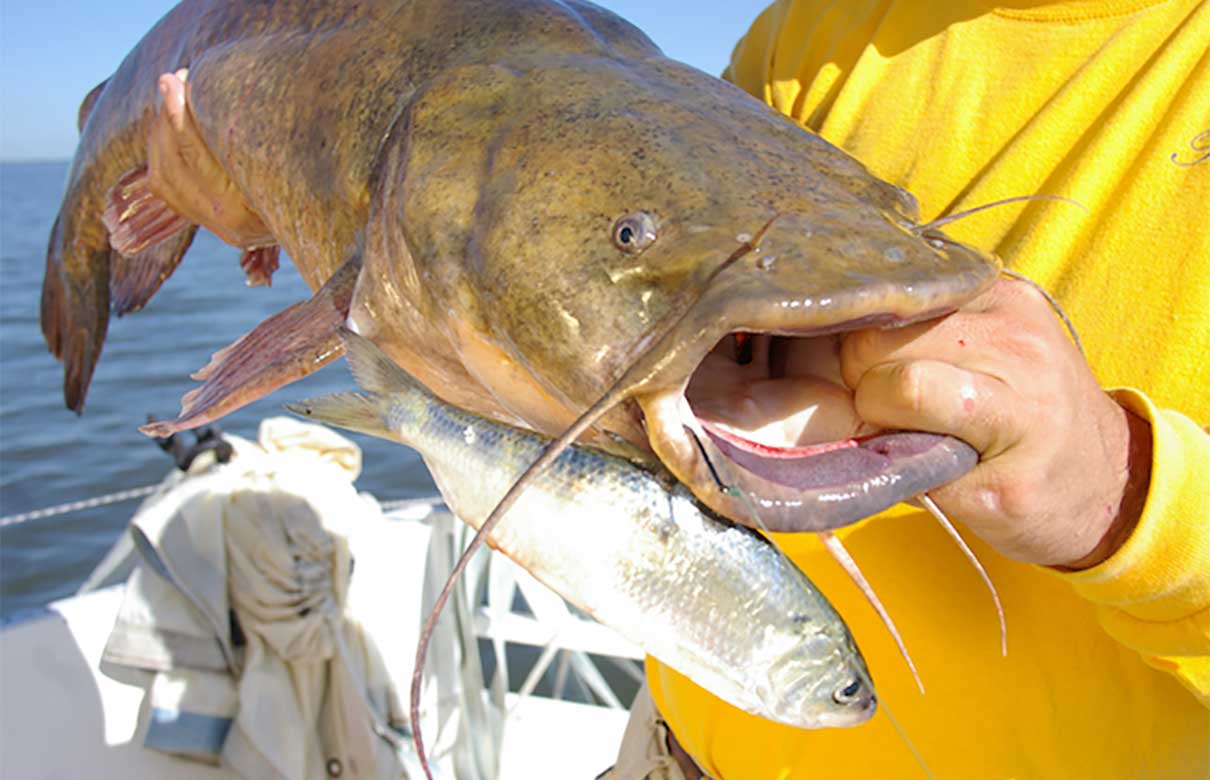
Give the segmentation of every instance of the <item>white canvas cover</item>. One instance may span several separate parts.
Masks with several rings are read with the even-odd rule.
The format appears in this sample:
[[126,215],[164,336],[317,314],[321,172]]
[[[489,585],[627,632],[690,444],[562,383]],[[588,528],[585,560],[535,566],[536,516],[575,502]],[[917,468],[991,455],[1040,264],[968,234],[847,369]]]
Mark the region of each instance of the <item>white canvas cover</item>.
[[386,779],[404,776],[394,746],[406,721],[399,693],[373,640],[348,608],[352,560],[347,536],[354,524],[382,520],[378,503],[352,487],[362,465],[359,447],[332,431],[285,417],[264,420],[256,443],[228,436],[236,451],[229,464],[218,464],[207,454],[194,463],[186,475],[172,475],[132,520],[131,533],[142,560],[127,584],[125,599],[103,657],[104,672],[118,678],[145,677],[146,747],[230,767],[244,778],[295,780],[341,777]]

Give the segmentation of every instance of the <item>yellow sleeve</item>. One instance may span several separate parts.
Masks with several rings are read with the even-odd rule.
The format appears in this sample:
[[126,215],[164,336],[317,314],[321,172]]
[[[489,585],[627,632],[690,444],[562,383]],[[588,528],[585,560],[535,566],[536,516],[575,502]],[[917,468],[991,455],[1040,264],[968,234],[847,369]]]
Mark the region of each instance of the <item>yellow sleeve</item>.
[[1063,575],[1080,595],[1098,606],[1102,625],[1113,638],[1141,654],[1147,664],[1174,675],[1205,705],[1210,707],[1210,436],[1183,414],[1158,408],[1146,397],[1135,390],[1118,390],[1113,394],[1121,405],[1150,423],[1153,431],[1153,456],[1151,482],[1143,513],[1131,538],[1110,558],[1092,569]]
[[730,62],[721,77],[770,104],[770,57],[776,48],[774,44],[779,31],[783,28],[784,17],[790,5],[789,0],[778,0],[765,9],[753,23],[746,35],[735,45]]

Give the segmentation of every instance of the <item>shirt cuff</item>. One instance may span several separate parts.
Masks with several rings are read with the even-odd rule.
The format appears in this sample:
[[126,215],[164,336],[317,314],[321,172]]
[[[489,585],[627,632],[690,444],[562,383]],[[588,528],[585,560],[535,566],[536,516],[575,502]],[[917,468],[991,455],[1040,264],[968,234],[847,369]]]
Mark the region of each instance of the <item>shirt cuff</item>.
[[1101,622],[1111,636],[1158,662],[1157,656],[1210,655],[1210,437],[1190,419],[1176,412],[1158,409],[1145,395],[1130,388],[1110,392],[1119,405],[1150,423],[1153,439],[1151,479],[1143,512],[1132,535],[1112,556],[1091,569],[1063,574],[1081,596],[1103,607]]

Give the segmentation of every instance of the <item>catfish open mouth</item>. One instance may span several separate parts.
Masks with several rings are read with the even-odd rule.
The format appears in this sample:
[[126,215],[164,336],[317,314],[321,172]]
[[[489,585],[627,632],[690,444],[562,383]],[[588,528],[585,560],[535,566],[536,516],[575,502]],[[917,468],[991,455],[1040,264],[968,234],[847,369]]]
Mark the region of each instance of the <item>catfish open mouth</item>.
[[680,465],[695,476],[686,482],[702,500],[742,524],[779,532],[826,531],[848,525],[962,476],[976,465],[979,456],[968,444],[949,436],[922,432],[881,430],[859,418],[852,392],[841,379],[839,354],[841,333],[874,323],[871,317],[805,335],[731,332],[714,346],[680,388],[650,398],[643,404],[653,445],[657,452],[677,452]]

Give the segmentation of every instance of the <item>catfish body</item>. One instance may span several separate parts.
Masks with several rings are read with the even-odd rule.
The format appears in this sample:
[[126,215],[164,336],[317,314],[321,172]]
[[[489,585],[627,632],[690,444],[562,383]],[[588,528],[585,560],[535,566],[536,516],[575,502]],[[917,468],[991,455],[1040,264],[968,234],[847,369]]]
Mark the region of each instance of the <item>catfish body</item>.
[[[685,395],[694,373],[734,335],[761,334],[771,346],[756,362],[729,361],[744,396],[776,395],[771,415],[797,421],[829,371],[815,364],[812,340],[857,327],[901,324],[946,313],[987,287],[998,271],[994,259],[916,226],[912,196],[872,176],[858,162],[730,85],[667,58],[633,25],[579,0],[380,0],[376,2],[184,2],[168,14],[82,106],[82,137],[48,251],[41,320],[49,347],[65,364],[65,399],[78,412],[103,342],[110,303],[119,314],[142,307],[180,260],[198,224],[240,248],[252,283],[269,279],[280,246],[316,292],[214,356],[176,421],[146,427],[158,435],[203,424],[341,355],[340,328],[348,322],[446,401],[480,415],[555,435],[628,372],[637,377],[623,399],[586,436],[604,447],[622,441],[654,455],[714,509],[736,515],[682,423],[689,406],[756,452],[802,450],[822,435],[807,423],[774,440],[759,432],[783,427],[746,419],[744,397]],[[827,496],[856,495],[907,470],[914,488],[950,479],[971,465],[948,449],[912,446],[910,459],[856,459],[821,488]],[[732,470],[757,495],[776,480],[757,457]],[[852,521],[880,508],[866,502],[826,525]],[[878,503],[906,498],[891,490]]]

